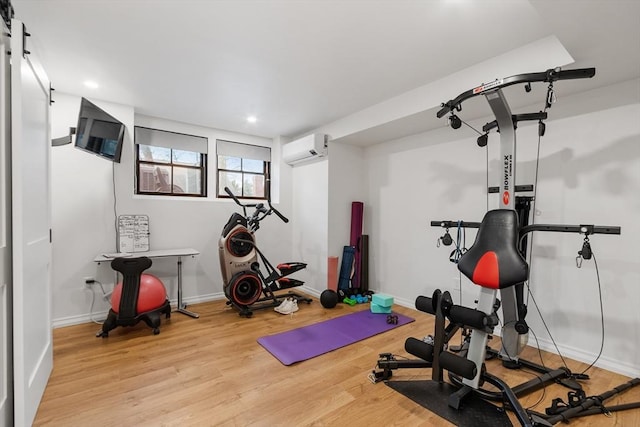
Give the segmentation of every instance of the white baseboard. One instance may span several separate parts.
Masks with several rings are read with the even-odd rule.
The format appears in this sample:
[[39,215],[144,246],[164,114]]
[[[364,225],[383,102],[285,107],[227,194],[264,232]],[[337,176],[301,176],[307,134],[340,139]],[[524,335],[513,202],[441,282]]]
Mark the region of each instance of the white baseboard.
[[[108,314],[108,310],[96,312],[64,317],[53,319],[52,323],[54,328],[58,328],[63,327],[93,322],[102,323]],[[183,303],[188,305],[224,299],[226,298],[223,292],[218,292],[216,293],[203,295],[192,297],[187,297],[183,298]],[[320,292],[312,288],[311,288],[302,285],[301,290],[316,297],[320,297]],[[177,306],[177,299],[173,299],[169,301],[173,307]]]
[[[594,365],[599,368],[603,369],[633,378],[640,377],[640,365],[636,364],[628,363],[613,359],[602,355]],[[558,348],[563,357],[567,357],[571,359],[585,363],[590,364],[596,359],[598,353],[587,352],[581,349],[570,346],[559,344]],[[540,349],[552,353],[559,354],[551,340],[538,338]],[[530,336],[528,345],[535,348],[536,344],[535,340]]]
[[321,293],[321,292],[313,288],[311,288],[305,285],[302,285],[300,288],[301,291],[317,298],[319,298]]
[[[64,317],[55,319],[52,322],[53,328],[57,328],[93,322],[97,322],[102,323],[108,314],[108,310],[97,312]],[[183,303],[188,305],[223,299],[225,298],[224,293],[220,292],[200,296],[183,298]],[[177,306],[177,300],[170,300],[170,302],[173,307]]]
[[411,301],[401,298],[394,297],[394,303],[395,303],[403,307],[409,308],[414,310],[417,311],[415,307],[415,300]]
[[89,313],[53,319],[52,323],[53,329],[58,328],[75,325],[93,322],[96,323],[102,323],[107,315],[108,311],[102,311],[89,314]]

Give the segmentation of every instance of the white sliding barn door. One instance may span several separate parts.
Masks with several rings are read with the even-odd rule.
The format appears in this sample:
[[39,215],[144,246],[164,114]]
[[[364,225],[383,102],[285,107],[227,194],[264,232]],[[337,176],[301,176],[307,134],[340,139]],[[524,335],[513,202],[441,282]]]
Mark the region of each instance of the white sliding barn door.
[[25,42],[23,22],[13,19],[11,31],[11,90],[12,190],[13,315],[14,415],[15,426],[29,426],[33,421],[53,366],[51,306],[51,248],[50,225],[50,134],[49,109],[50,85],[48,79],[33,54],[25,53]]
[[0,427],[13,425],[13,391],[12,387],[13,369],[11,341],[12,337],[11,266],[11,171],[10,143],[10,64],[8,52],[10,51],[8,32],[2,21],[0,25],[2,31],[0,35]]

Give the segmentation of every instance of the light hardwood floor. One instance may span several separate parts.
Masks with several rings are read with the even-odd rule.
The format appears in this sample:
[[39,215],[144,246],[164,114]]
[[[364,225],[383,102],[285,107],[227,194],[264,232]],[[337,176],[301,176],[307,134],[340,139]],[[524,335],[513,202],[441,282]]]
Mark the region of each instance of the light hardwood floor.
[[[252,319],[242,318],[221,300],[188,307],[202,316],[197,320],[175,312],[169,320],[162,319],[161,334],[154,336],[144,322],[132,328],[116,328],[104,339],[94,337],[100,326],[92,323],[56,329],[54,333],[54,368],[36,417],[35,426],[403,426],[451,426],[446,421],[381,383],[373,384],[366,377],[375,367],[380,352],[389,352],[404,355],[404,340],[410,336],[421,338],[433,332],[433,316],[396,306],[395,311],[416,318],[415,322],[312,359],[285,367],[255,341],[259,337],[289,330],[367,308],[368,304],[352,307],[342,304],[334,309],[324,309],[316,299],[311,305],[303,304],[295,315],[281,315],[271,310],[257,311]],[[598,415],[572,421],[571,426],[640,426],[640,410],[615,413],[610,417]],[[599,394],[627,381],[626,377],[599,369],[591,369],[591,380],[584,384],[587,394]],[[554,397],[567,398],[567,389],[554,384],[521,400],[525,406],[544,400],[534,408],[542,413]],[[488,370],[513,385],[530,379],[532,374],[504,370],[496,361],[488,361]],[[394,380],[430,379],[430,369],[405,369],[394,371]],[[640,401],[640,386],[607,401],[609,405]],[[544,353],[546,366],[560,366],[558,356]],[[533,361],[540,361],[536,349],[526,349],[522,356]],[[585,364],[568,360],[569,369],[580,373]]]

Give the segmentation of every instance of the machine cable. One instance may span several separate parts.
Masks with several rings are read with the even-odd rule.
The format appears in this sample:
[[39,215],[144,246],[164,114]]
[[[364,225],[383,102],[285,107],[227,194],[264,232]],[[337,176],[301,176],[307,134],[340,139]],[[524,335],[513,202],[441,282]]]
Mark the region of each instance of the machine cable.
[[462,227],[462,221],[458,221],[457,228],[457,236],[455,244],[455,248],[450,254],[449,258],[451,262],[457,264],[462,255],[467,251],[466,244],[466,233],[464,227]]
[[[547,385],[540,376],[534,373],[535,376],[540,380],[543,387],[543,392],[539,400],[533,404],[528,407],[527,410],[530,410],[536,407],[543,402],[546,395]],[[534,337],[536,343],[536,347],[540,360],[541,365],[546,369],[547,369],[546,365],[545,365],[539,342],[536,334],[534,330],[530,327],[529,329]],[[526,372],[529,370],[523,367],[522,371]]]
[[[91,292],[92,298],[90,306],[89,315],[90,320],[94,323],[102,325],[103,324],[105,319],[99,320],[94,319],[93,315],[93,311],[95,303],[95,293],[93,289],[91,288]],[[93,282],[99,285],[101,289],[103,299],[105,299],[110,295],[110,291],[109,293],[105,291],[103,284],[101,282],[94,279],[94,281]]]
[[[599,352],[595,360],[582,372],[576,375],[578,377],[585,377],[586,372],[598,361],[601,356],[603,350],[604,340],[604,319],[600,277],[597,262],[591,248],[588,234],[585,234],[582,250],[579,251],[576,260],[577,267],[581,269],[582,261],[594,258],[598,286],[601,320],[601,344]],[[536,207],[539,176],[540,153],[541,147],[541,139],[545,132],[546,127],[543,121],[539,119],[538,128],[538,135],[536,161],[534,171],[534,176],[532,206],[532,212],[531,225],[535,224]],[[567,364],[558,347],[547,325],[537,304],[534,299],[534,304],[546,330],[558,354],[562,360],[564,366],[568,369]],[[553,81],[548,86],[544,112],[548,110],[557,99],[553,87]],[[528,248],[530,271],[530,275],[533,270],[533,241],[535,234],[533,232],[528,242]],[[529,305],[529,297],[534,298],[529,283],[530,279],[525,283],[527,290],[527,298],[526,305]],[[577,379],[586,379],[587,377]],[[539,352],[540,348],[537,343]]]
[[[483,136],[487,133],[482,133],[462,119],[454,113],[452,112],[450,116],[449,117],[449,124],[453,129],[457,129],[461,127],[461,124],[463,124],[471,129],[481,136]],[[457,111],[461,111],[460,107]]]
[[551,341],[552,341],[553,345],[559,356],[565,369],[569,370],[568,366],[554,339],[544,318],[542,314],[535,298],[531,291],[528,282],[526,285],[530,296],[541,320],[543,325],[549,336]]
[[[535,224],[536,209],[537,195],[539,176],[540,153],[541,147],[541,139],[544,134],[544,123],[540,119],[538,129],[538,136],[537,147],[536,160],[534,172],[533,194],[531,211],[532,210],[531,220],[531,224]],[[533,242],[535,234],[533,232],[528,242],[528,248],[527,252],[529,256],[530,274],[533,269],[532,262],[533,264]],[[528,298],[527,303],[528,305]]]
[[[462,221],[458,221],[457,228],[457,236],[455,244],[455,249],[451,252],[450,257],[450,261],[457,264],[462,256],[467,250],[466,245],[466,231],[464,227],[462,227]],[[458,273],[458,277],[459,281],[458,285],[459,295],[459,304],[463,305],[462,304],[462,277],[460,273]],[[459,347],[462,347],[462,341]]]
[[[117,237],[119,232],[118,227],[117,202],[116,184],[115,169],[115,162],[113,162],[112,165],[112,184],[113,198],[113,202],[114,224],[115,234]],[[116,252],[118,252],[119,251],[117,247],[116,246]],[[117,246],[117,242],[116,245]]]
[[[577,267],[580,268],[582,264],[582,259],[593,259],[596,275],[598,287],[600,312],[601,334],[601,341],[599,351],[595,359],[588,367],[578,374],[574,374],[575,379],[581,380],[588,379],[586,372],[594,366],[602,355],[605,337],[604,313],[603,306],[601,283],[598,266],[595,254],[592,250],[589,242],[588,235],[586,235],[584,241],[582,250],[578,252],[578,256],[576,258]],[[565,368],[569,369],[565,360],[555,341],[543,316],[535,298],[531,290],[528,281],[526,284],[528,297],[532,299],[533,303],[554,347],[562,361]]]
[[[596,358],[580,375],[585,375],[588,370],[592,368],[602,355],[605,338],[605,326],[604,319],[603,304],[601,284],[598,265],[597,260],[595,254],[591,251],[591,255],[593,259],[597,279],[599,298],[599,302],[601,318],[601,340],[599,352]],[[585,235],[585,241],[588,245],[588,239]],[[589,245],[590,252],[591,250]]]

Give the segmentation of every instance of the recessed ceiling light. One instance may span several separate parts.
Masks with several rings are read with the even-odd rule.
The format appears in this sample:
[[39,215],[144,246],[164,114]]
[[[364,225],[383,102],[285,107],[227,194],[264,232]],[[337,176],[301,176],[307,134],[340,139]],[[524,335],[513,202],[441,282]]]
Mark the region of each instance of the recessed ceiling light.
[[256,123],[257,121],[257,117],[255,116],[248,116],[247,118],[247,122],[252,123]]
[[99,86],[96,82],[92,81],[85,81],[84,84],[87,88],[93,89],[97,89]]

